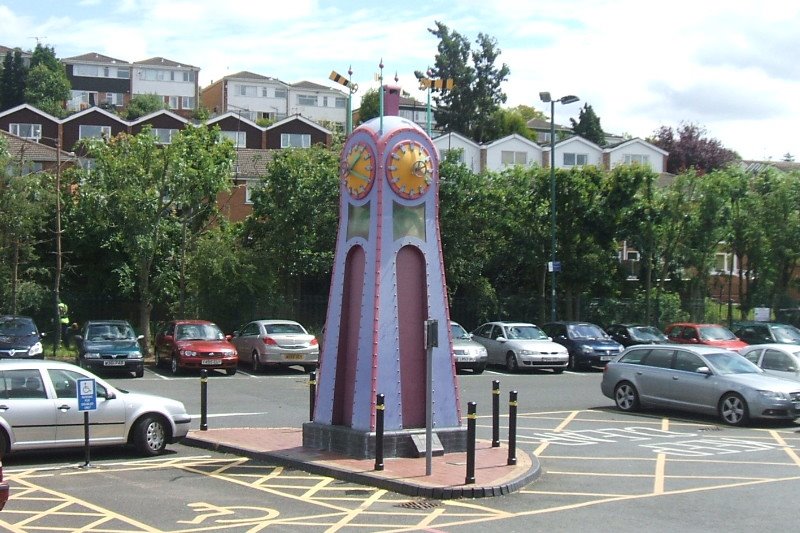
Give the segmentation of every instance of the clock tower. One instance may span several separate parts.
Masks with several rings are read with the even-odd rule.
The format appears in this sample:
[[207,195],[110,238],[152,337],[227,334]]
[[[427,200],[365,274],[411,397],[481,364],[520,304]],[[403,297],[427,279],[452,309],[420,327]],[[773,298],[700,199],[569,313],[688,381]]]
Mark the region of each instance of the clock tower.
[[[303,445],[367,458],[373,454],[377,393],[385,396],[384,427],[387,456],[415,456],[412,434],[424,434],[426,423],[426,380],[432,379],[431,417],[433,429],[445,451],[464,451],[466,444],[466,430],[461,425],[458,382],[452,357],[452,343],[438,219],[438,151],[424,131],[413,122],[397,116],[383,116],[362,124],[346,139],[340,162],[340,217],[326,325],[321,356],[313,421],[303,425]],[[426,350],[424,332],[425,320],[438,320],[438,346]],[[388,86],[387,109],[399,95],[399,88]],[[431,352],[431,376],[427,376],[427,352]]]

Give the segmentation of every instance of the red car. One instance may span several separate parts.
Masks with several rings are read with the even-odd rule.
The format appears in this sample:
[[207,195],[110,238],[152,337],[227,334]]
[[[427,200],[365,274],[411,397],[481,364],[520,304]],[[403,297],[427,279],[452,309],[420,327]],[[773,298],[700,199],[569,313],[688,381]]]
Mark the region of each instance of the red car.
[[747,344],[734,335],[730,330],[723,326],[718,324],[680,323],[675,323],[666,327],[665,333],[670,342],[684,344],[699,344],[712,346],[737,351],[747,346]]
[[230,336],[225,336],[218,326],[212,322],[201,320],[176,320],[171,322],[157,335],[155,345],[155,356],[156,366],[161,366],[168,363],[173,373],[177,374],[186,369],[224,369],[228,375],[233,375],[237,372],[238,358],[236,349],[230,342]]

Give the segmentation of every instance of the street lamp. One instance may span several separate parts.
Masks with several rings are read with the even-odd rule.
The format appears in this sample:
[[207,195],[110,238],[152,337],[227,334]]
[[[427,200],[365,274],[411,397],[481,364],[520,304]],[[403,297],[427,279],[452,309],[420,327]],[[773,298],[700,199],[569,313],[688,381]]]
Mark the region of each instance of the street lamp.
[[557,321],[556,300],[556,271],[560,270],[560,266],[557,262],[556,257],[556,198],[555,175],[555,126],[554,119],[555,103],[559,102],[563,105],[579,101],[578,97],[573,95],[569,95],[556,99],[551,98],[550,92],[540,92],[539,95],[542,102],[551,103],[550,134],[550,175],[551,197],[551,261],[549,267],[551,274],[551,321]]

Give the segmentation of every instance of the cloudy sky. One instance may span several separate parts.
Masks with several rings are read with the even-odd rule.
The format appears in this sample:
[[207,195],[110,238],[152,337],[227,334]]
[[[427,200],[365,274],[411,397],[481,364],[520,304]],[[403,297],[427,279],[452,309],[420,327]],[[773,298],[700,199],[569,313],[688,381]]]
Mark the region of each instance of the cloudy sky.
[[54,47],[59,58],[95,52],[131,62],[158,56],[199,67],[201,87],[225,75],[247,70],[291,83],[307,80],[334,86],[327,78],[332,69],[344,74],[351,68],[360,93],[376,84],[374,76],[382,59],[387,80],[397,75],[403,88],[425,102],[412,73],[433,64],[438,40],[428,31],[438,20],[473,43],[480,32],[495,38],[502,53],[498,61],[510,66],[510,74],[503,86],[510,106],[524,104],[549,112],[549,106],[539,102],[539,91],[549,91],[555,97],[574,93],[582,103],[556,107],[556,123],[568,124],[585,102],[592,106],[606,132],[646,138],[662,125],[677,128],[682,123],[692,123],[746,159],[782,159],[787,152],[800,161],[800,62],[794,54],[800,52],[800,2],[784,0],[674,0],[665,3],[636,0],[456,0],[406,0],[402,2],[295,0],[0,0],[0,45],[32,49],[38,41]]

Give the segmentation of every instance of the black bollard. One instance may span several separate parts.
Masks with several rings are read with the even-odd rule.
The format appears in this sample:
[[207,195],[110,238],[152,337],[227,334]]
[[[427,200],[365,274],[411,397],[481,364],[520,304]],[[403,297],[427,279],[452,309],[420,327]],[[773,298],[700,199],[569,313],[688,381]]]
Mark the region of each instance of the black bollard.
[[516,457],[516,434],[517,402],[517,391],[510,391],[509,408],[509,444],[507,465],[516,465],[517,462]]
[[310,393],[309,404],[309,420],[313,422],[314,416],[315,407],[316,385],[316,372],[311,372],[309,378],[309,389]]
[[492,418],[493,428],[492,447],[500,447],[499,415],[500,393],[500,382],[497,380],[493,380],[492,385]]
[[476,411],[476,402],[469,402],[468,407],[467,422],[468,420],[467,433],[467,452],[466,471],[465,484],[471,484],[475,483],[475,456],[476,434],[476,422],[477,418]]
[[375,452],[375,465],[374,469],[377,471],[384,471],[384,466],[383,460],[384,456],[384,424],[385,402],[385,398],[383,394],[378,394],[376,402],[376,429]]
[[200,428],[202,431],[206,431],[208,427],[207,422],[207,387],[208,373],[207,369],[201,369],[201,409]]

